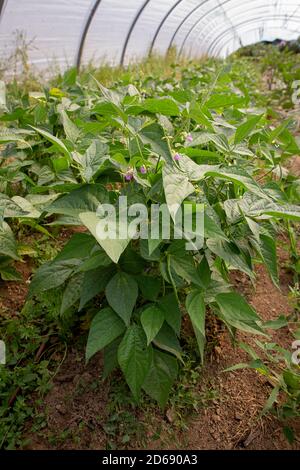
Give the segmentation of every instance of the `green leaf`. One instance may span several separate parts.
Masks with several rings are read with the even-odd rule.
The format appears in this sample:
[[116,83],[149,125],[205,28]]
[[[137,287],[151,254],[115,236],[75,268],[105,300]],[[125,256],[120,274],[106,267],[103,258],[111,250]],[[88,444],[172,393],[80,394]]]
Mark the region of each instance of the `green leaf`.
[[203,364],[204,360],[205,334],[205,307],[204,298],[202,293],[197,291],[193,291],[187,296],[186,301],[186,308],[190,317],[192,324],[196,337],[199,349],[202,362]]
[[[193,134],[193,141],[189,142],[185,144],[187,148],[202,146],[206,145],[212,142],[216,148],[220,153],[225,154],[230,152],[230,148],[228,140],[224,134],[218,134],[207,132],[202,132],[197,134]],[[200,168],[197,173],[197,177],[194,179],[200,179],[201,177],[199,174]],[[210,165],[200,165],[199,166],[207,167]]]
[[173,168],[169,166],[171,173],[175,171],[180,174],[184,174],[188,179],[188,180],[193,182],[197,182],[205,178],[206,173],[210,171],[214,171],[219,169],[219,165],[213,165],[201,164],[199,165],[190,158],[185,155],[180,155],[180,159],[177,163],[179,169],[178,171],[177,166]]
[[24,211],[24,213],[23,217],[34,219],[37,219],[41,216],[41,212],[34,207],[31,202],[24,198],[25,197],[18,196],[14,196],[10,199],[13,201]]
[[230,293],[224,293],[216,295],[216,301],[220,309],[221,314],[221,318],[227,323],[235,328],[251,333],[257,334],[261,334],[267,336],[262,329],[258,324],[261,320],[254,309],[249,305],[241,295],[237,293],[232,292]]
[[99,268],[85,272],[85,273],[80,293],[80,302],[79,311],[92,299],[97,295],[104,291],[107,284],[114,274],[116,270],[114,266],[110,266],[105,268],[101,266]]
[[285,426],[283,429],[284,436],[285,436],[289,443],[289,444],[293,444],[295,440],[295,435],[294,431],[291,427]]
[[154,339],[161,328],[164,321],[164,313],[160,308],[155,305],[151,305],[144,310],[141,315],[141,323],[147,337],[147,344],[149,345],[153,339]]
[[69,161],[67,157],[63,156],[64,157],[58,157],[52,158],[51,162],[54,170],[56,174],[62,173],[68,170],[68,169],[70,165]]
[[62,302],[60,310],[61,315],[78,301],[80,297],[80,292],[83,281],[84,275],[81,273],[77,274],[75,274],[69,281],[63,294]]
[[3,281],[22,281],[23,279],[22,275],[12,266],[4,266],[0,265],[0,275]]
[[291,220],[300,221],[300,207],[296,205],[287,204],[283,206],[281,206],[278,204],[270,204],[270,205],[266,207],[260,211],[261,213],[275,217]]
[[136,400],[138,400],[140,395],[141,389],[149,370],[151,363],[151,350],[147,346],[146,337],[141,327],[133,323],[127,330],[122,340],[118,349],[118,361],[122,371],[123,371],[126,381]]
[[99,208],[100,204],[109,202],[108,190],[103,185],[97,184],[92,184],[90,185],[86,184],[79,188],[72,191],[56,200],[46,208],[48,213],[52,213],[66,215],[73,217],[79,217],[79,214],[90,211],[96,213],[97,209]]
[[124,239],[118,237],[119,233],[116,233],[116,238],[103,237],[101,231],[97,230],[98,225],[102,220],[93,212],[86,212],[79,214],[79,218],[92,234],[103,249],[111,259],[114,263],[118,263],[120,257],[123,252],[126,248],[130,241],[130,239]]
[[249,277],[253,278],[254,274],[248,265],[243,255],[237,246],[232,242],[227,242],[223,240],[208,239],[206,242],[209,249],[215,254],[224,260],[228,265],[233,267],[249,275]]
[[130,320],[132,312],[136,303],[137,298],[138,294],[138,286],[134,278],[130,275],[126,273],[122,272],[118,272],[109,282],[106,287],[105,292],[107,300],[109,304],[116,312],[122,319],[128,327]]
[[138,285],[143,297],[145,300],[154,301],[156,300],[158,296],[161,289],[161,280],[162,279],[149,276],[147,276],[141,275],[136,277],[136,281],[138,282]]
[[271,143],[275,140],[280,137],[280,136],[287,128],[292,122],[292,120],[290,117],[279,124],[275,129],[270,132],[269,137],[269,143]]
[[67,139],[71,141],[74,145],[78,139],[80,135],[80,131],[77,127],[70,119],[66,112],[63,109],[60,114],[61,114],[62,122]]
[[5,256],[9,256],[11,258],[15,260],[19,259],[17,251],[17,247],[15,239],[12,231],[7,223],[3,221],[0,225],[0,254]]
[[279,394],[280,388],[279,386],[275,386],[272,391],[263,409],[262,414],[263,415],[270,411],[277,399]]
[[236,364],[230,367],[223,370],[223,372],[230,372],[242,369],[249,368],[250,368],[250,365],[247,363],[238,363],[240,364]]
[[193,256],[188,254],[186,251],[185,257],[175,256],[170,257],[171,268],[175,271],[177,275],[181,277],[185,280],[201,286],[201,280],[195,265]]
[[275,330],[288,326],[288,320],[286,316],[284,315],[280,315],[279,317],[274,320],[270,320],[266,322],[264,322],[264,328],[274,329]]
[[206,287],[203,292],[204,293],[205,303],[211,303],[215,301],[215,296],[220,293],[229,292],[231,292],[230,286],[227,282],[222,279],[221,279],[217,281],[215,280],[211,280],[211,282],[207,289]]
[[93,77],[95,81],[103,96],[107,102],[112,103],[117,106],[120,106],[120,97],[118,93],[112,90],[108,89],[101,84],[97,79]]
[[165,322],[157,335],[153,341],[154,344],[161,349],[175,355],[178,359],[182,361],[181,352],[181,348],[177,337],[172,328]]
[[212,218],[208,216],[208,215],[205,211],[204,216],[204,234],[205,238],[228,241],[228,239],[222,230]]
[[174,293],[165,296],[159,299],[159,306],[164,312],[165,319],[168,324],[174,331],[178,336],[180,335],[181,323],[182,317],[178,302]]
[[147,111],[168,116],[178,116],[180,115],[180,111],[178,107],[174,101],[170,99],[166,98],[159,99],[149,98],[142,103],[143,108]]
[[58,261],[78,258],[82,260],[90,256],[91,252],[95,245],[95,241],[93,237],[87,233],[75,233],[69,241],[65,245],[61,251],[54,260]]
[[34,127],[35,126],[29,126],[32,128],[37,132],[42,135],[45,139],[51,142],[57,150],[61,152],[67,157],[71,160],[71,154],[67,148],[62,141],[58,138],[49,133],[48,131]]
[[233,106],[237,107],[239,106],[243,107],[246,103],[245,98],[236,94],[213,94],[205,104],[206,104],[207,108],[211,109],[215,109],[228,107]]
[[142,272],[145,267],[145,262],[141,256],[134,250],[129,246],[127,248],[122,255],[119,261],[120,266],[122,270],[130,274],[138,274]]
[[99,311],[95,316],[92,321],[89,333],[86,349],[86,362],[96,353],[102,349],[113,341],[122,334],[125,330],[125,326],[123,322],[115,312],[110,308],[106,308]]
[[4,194],[0,194],[0,213],[3,218],[22,217],[28,217],[30,211],[27,209],[29,208],[25,209],[19,204],[20,200],[21,202],[26,204],[26,199],[16,196],[17,200],[13,200],[16,198],[11,198]]
[[30,284],[29,291],[29,297],[31,297],[39,292],[45,291],[56,288],[62,285],[70,276],[78,265],[81,260],[75,259],[66,259],[68,260],[55,261],[42,265],[36,272]]
[[295,373],[291,370],[287,369],[283,371],[283,377],[284,381],[288,388],[290,392],[296,392],[296,394],[299,390],[300,384],[300,375],[296,373]]
[[244,139],[249,136],[249,135],[255,128],[258,123],[261,119],[263,115],[254,115],[249,118],[246,122],[242,124],[236,129],[235,138],[234,142],[236,144],[240,142]]
[[110,259],[103,250],[99,249],[99,250],[93,252],[87,260],[85,261],[78,267],[77,272],[84,272],[88,271],[93,270],[101,266],[106,267],[112,264]]
[[165,407],[173,384],[178,374],[178,367],[177,360],[170,355],[153,349],[152,361],[149,372],[143,384],[143,388],[148,395],[159,403],[162,409]]
[[159,156],[163,157],[164,160],[170,164],[173,164],[173,161],[171,151],[168,142],[166,141],[165,134],[163,128],[158,124],[154,123],[144,127],[139,133],[139,137],[140,137],[144,145],[149,144],[152,150],[158,154]]
[[157,251],[158,246],[161,244],[162,240],[160,239],[149,239],[147,240],[148,244],[148,253],[150,258],[152,254]]
[[264,263],[272,280],[277,287],[279,287],[279,283],[278,272],[277,262],[276,243],[274,239],[269,236],[261,234],[260,237],[260,253]]
[[207,289],[211,282],[211,273],[210,269],[206,256],[203,256],[203,257],[197,269],[201,282],[203,288]]
[[251,176],[243,169],[239,167],[226,167],[228,168],[223,168],[216,170],[210,170],[206,171],[205,176],[212,176],[230,181],[240,186],[258,196],[267,200],[272,200],[267,194]]
[[4,128],[0,128],[0,144],[6,144],[11,142],[18,143],[18,145],[26,147],[30,147],[30,146],[24,139],[24,138],[27,134],[31,134],[29,132],[21,129],[19,130],[13,129],[15,130]]
[[112,371],[118,367],[118,349],[122,338],[118,337],[117,339],[113,341],[104,348],[104,361],[103,374],[103,378],[105,379],[109,376]]
[[190,110],[190,117],[194,120],[199,124],[203,125],[203,126],[208,128],[209,130],[213,132],[215,130],[214,129],[209,119],[206,115],[201,108],[198,103],[195,103],[191,105]]
[[83,155],[76,152],[72,154],[74,160],[79,164],[80,168],[80,172],[82,177],[85,182],[89,183],[99,170],[108,158],[109,149],[107,145],[98,140],[94,140]]
[[193,193],[195,190],[194,186],[190,183],[187,177],[182,173],[177,170],[175,166],[165,165],[163,169],[163,184],[165,196],[169,211],[174,221],[177,212],[182,203],[186,197]]

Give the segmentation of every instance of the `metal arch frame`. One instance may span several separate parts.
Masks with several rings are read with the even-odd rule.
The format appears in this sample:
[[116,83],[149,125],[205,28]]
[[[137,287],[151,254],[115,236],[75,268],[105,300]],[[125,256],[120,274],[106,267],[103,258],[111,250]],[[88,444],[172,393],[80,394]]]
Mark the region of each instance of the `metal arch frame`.
[[7,5],[7,0],[0,0],[0,23],[5,10],[5,8]]
[[[124,65],[125,58],[128,45],[133,31],[140,17],[144,11],[150,0],[147,0],[143,5],[138,12],[128,32],[123,48],[120,63],[120,65]],[[149,57],[151,56],[158,36],[163,26],[172,13],[184,0],[178,0],[167,12],[161,21],[155,33],[150,45],[149,50]],[[177,33],[186,20],[197,10],[205,4],[212,0],[204,0],[201,4],[196,6],[184,19],[176,30],[174,34],[168,47],[167,51],[169,51],[172,45],[174,39]],[[233,0],[228,0],[224,3],[226,3]]]
[[[142,5],[129,29],[123,48],[121,56],[120,65],[124,65],[125,58],[129,42],[134,29],[138,21],[148,4],[150,0],[148,0]],[[152,40],[149,48],[149,52],[148,56],[151,56],[158,36],[163,26],[172,13],[183,0],[178,0],[167,12],[159,24],[156,30]],[[196,10],[201,6],[211,0],[205,0],[201,5],[197,5]]]
[[[223,44],[222,42],[222,47],[216,52],[216,56],[218,56],[223,48],[229,44],[234,38],[233,37],[229,37]],[[258,30],[260,26],[257,27],[249,29],[251,30],[244,29],[243,28],[242,33],[252,33]],[[284,28],[286,29],[290,32],[295,32],[295,31],[288,28]],[[234,50],[230,53],[232,53],[236,50]]]
[[[262,22],[266,22],[272,20],[283,19],[287,16],[285,15],[280,14],[282,15],[277,14],[279,15],[274,15],[266,17],[260,18],[262,17],[254,18],[250,19],[236,25],[237,27],[249,24],[255,21],[262,20]],[[226,29],[228,30],[222,32],[218,37],[216,37],[210,45],[207,51],[207,54],[212,56],[215,54],[215,50],[218,46],[220,41],[223,41],[225,35],[226,36],[230,31],[230,29]],[[292,19],[291,17],[290,21],[295,21],[296,23],[300,23],[300,16],[296,16]],[[258,24],[259,27],[262,24]]]
[[[216,7],[215,7],[207,12],[200,18],[197,21],[190,29],[184,39],[182,44],[180,48],[179,55],[179,57],[182,53],[187,40],[196,27],[202,22],[204,18],[208,16],[219,8],[220,6]],[[234,0],[228,0],[223,2],[223,5],[227,4],[232,2]],[[237,7],[241,7],[241,5],[238,5],[234,6],[229,10],[227,11],[231,11]],[[266,8],[268,6],[262,5],[261,6],[257,6],[256,9],[262,8]]]
[[[87,35],[94,17],[102,0],[96,0],[90,11],[88,18],[87,18],[81,38],[76,57],[76,66],[78,70],[80,68],[84,46]],[[124,66],[124,63],[129,42],[134,29],[139,19],[147,6],[150,2],[150,0],[146,0],[142,6],[138,11],[130,27],[125,40],[121,55],[120,64]],[[160,23],[152,40],[149,51],[149,56],[151,55],[157,38],[163,26],[169,17],[176,8],[183,0],[178,0],[169,10]],[[191,11],[185,17],[180,23],[173,34],[167,50],[169,51],[173,44],[175,37],[185,22],[200,8],[206,4],[211,0],[205,0],[199,5],[198,5]],[[188,38],[192,32],[204,18],[215,11],[220,8],[220,4],[207,12],[194,24],[185,37],[180,49],[179,56],[180,56]],[[0,19],[5,1],[6,0],[0,0]],[[223,5],[224,5],[234,0],[225,0],[222,5]]]
[[[201,21],[215,11],[221,8],[219,4],[216,6],[215,6],[204,14],[203,16],[194,23],[187,33],[180,47],[178,56],[180,57],[182,53],[186,43],[189,37],[192,33],[194,29],[198,26]],[[229,3],[234,0],[226,0],[223,2],[223,6],[224,5]],[[199,6],[199,7],[203,5],[203,4]]]
[[[232,37],[229,37],[223,44],[223,38],[222,41],[222,45],[216,50],[215,50],[219,45],[220,44],[216,44],[214,51],[215,51],[213,57],[218,57],[223,49],[232,39]],[[288,28],[279,26],[273,29],[283,29],[288,31],[291,33],[298,33],[295,30]],[[257,30],[262,26],[260,24],[259,26],[250,30],[243,30],[243,32],[251,32],[251,33]],[[266,21],[266,20],[267,19],[263,20]],[[250,42],[249,44],[251,44]],[[232,52],[234,52],[233,50]]]
[[[251,8],[248,10],[247,11],[248,13],[256,11],[261,9],[262,8],[266,8],[266,7],[262,5],[260,6],[256,6],[258,7]],[[206,27],[209,26],[208,22],[205,26],[204,31]],[[228,27],[228,31],[232,29],[233,31],[232,25],[229,29]],[[231,8],[233,9],[229,10],[230,11],[231,11],[236,8]],[[197,23],[198,25],[199,23],[200,19]],[[204,17],[201,19],[202,20]],[[240,5],[239,6],[240,8]],[[202,32],[203,34],[203,31]]]
[[[247,9],[247,13],[250,13],[255,12],[264,8],[267,8],[263,5],[259,6],[256,7],[252,8],[251,7],[248,11]],[[241,15],[239,13],[236,17],[236,20],[239,20]],[[228,31],[232,28],[229,28],[225,31]],[[233,8],[229,11],[231,11],[236,8]],[[283,15],[281,16],[285,16],[287,15]]]
[[[228,45],[234,38],[230,36],[225,42],[222,42],[222,46],[216,51],[215,56],[218,57],[221,51],[224,47],[228,46]],[[250,30],[242,28],[241,34],[246,33],[252,33],[258,31],[261,27],[261,25],[250,29]],[[249,25],[249,23],[246,24]]]
[[5,0],[0,0],[0,15],[1,17],[2,9],[3,9]]
[[157,38],[163,26],[169,17],[179,4],[183,2],[185,0],[178,0],[169,10],[165,15],[158,26],[158,27],[154,35],[149,48],[149,52],[148,56],[150,57],[152,54],[155,44]]
[[100,5],[102,0],[95,0],[95,2],[93,6],[90,11],[89,15],[86,21],[83,32],[81,36],[76,58],[76,66],[78,70],[79,70],[81,63],[82,55],[85,42],[90,26],[99,6]]
[[[201,7],[206,4],[212,0],[205,0],[200,4],[195,7],[185,16],[176,29],[175,32],[174,32],[167,49],[169,51],[173,45],[173,43],[177,34],[186,21]],[[227,2],[232,0],[228,0],[223,3],[229,3]]]
[[123,66],[125,60],[127,48],[133,31],[140,17],[149,3],[150,1],[151,0],[146,0],[139,10],[138,11],[130,27],[126,37],[125,40],[122,51],[120,61],[120,65]]
[[[222,41],[222,44],[218,50],[216,51],[215,56],[218,56],[225,46],[227,46],[233,38],[231,37],[230,37],[223,43]],[[242,34],[246,32],[252,33],[260,29],[261,27],[261,25],[258,26],[249,30],[243,28],[242,33]],[[296,31],[292,29],[288,28],[283,28],[286,29],[288,31],[292,33],[296,33]],[[248,23],[247,23],[248,25],[250,24]],[[278,28],[280,28],[279,26]],[[233,50],[232,52],[234,52]]]
[[[168,48],[169,51],[171,47],[172,47],[175,39],[178,33],[186,21],[201,7],[208,3],[211,0],[207,0],[198,5],[189,12],[182,20],[174,32],[170,41]],[[189,30],[180,49],[181,53],[188,37],[192,32],[192,30],[198,25],[196,24],[192,26],[191,30]],[[220,8],[220,5],[218,5],[213,8],[207,12],[205,14],[201,19],[202,20],[211,13]],[[222,3],[222,5],[228,4],[226,3],[231,3],[232,0],[227,0]]]
[[[221,31],[223,32],[216,37],[215,37],[206,52],[208,54],[206,55],[211,55],[213,56],[216,47],[218,47],[219,42],[223,40],[226,35],[231,31],[231,28],[226,28],[228,29]],[[263,17],[258,17],[246,20],[236,25],[237,29],[238,28],[243,25],[250,24],[255,21],[259,22],[260,19],[262,22],[279,19],[284,19],[286,15],[271,15],[273,16]],[[293,16],[293,20],[294,22],[294,18],[296,18],[296,22],[300,22],[300,16],[294,17]],[[262,25],[258,23],[258,27]]]

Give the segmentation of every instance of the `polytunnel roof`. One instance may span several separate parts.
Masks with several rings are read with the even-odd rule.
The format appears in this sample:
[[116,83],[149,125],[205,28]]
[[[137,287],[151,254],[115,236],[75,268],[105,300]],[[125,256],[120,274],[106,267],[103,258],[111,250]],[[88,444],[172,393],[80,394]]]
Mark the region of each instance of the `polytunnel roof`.
[[21,33],[31,45],[29,49],[29,62],[43,68],[54,62],[64,68],[75,65],[104,62],[116,64],[138,59],[154,51],[164,54],[171,46],[176,46],[178,53],[194,57],[204,55],[224,57],[240,47],[262,40],[287,39],[294,39],[300,35],[300,0],[253,0],[249,1],[231,0],[77,0],[0,0],[0,53],[2,58],[13,53],[17,36]]

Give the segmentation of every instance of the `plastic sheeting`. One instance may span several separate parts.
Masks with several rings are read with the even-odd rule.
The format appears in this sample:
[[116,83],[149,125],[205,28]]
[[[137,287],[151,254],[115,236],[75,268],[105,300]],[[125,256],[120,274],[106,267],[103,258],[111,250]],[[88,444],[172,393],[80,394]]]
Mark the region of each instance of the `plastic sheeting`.
[[62,68],[82,63],[96,63],[107,62],[115,64],[124,63],[141,58],[154,51],[165,54],[170,47],[176,46],[178,53],[196,57],[204,55],[225,56],[244,45],[263,40],[272,40],[279,37],[283,39],[294,39],[300,35],[300,0],[253,0],[249,1],[233,0],[73,0],[0,0],[0,58],[9,57],[13,52],[21,32],[29,43],[29,61],[42,69],[56,63]]

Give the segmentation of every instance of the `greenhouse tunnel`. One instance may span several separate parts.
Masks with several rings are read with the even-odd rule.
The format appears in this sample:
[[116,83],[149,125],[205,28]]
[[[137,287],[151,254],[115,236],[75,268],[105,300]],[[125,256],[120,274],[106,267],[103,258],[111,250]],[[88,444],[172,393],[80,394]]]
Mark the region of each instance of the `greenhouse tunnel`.
[[0,463],[11,463],[43,464],[70,463],[73,470],[85,463],[138,469],[148,465],[211,465],[213,460],[268,462],[294,463],[300,450],[300,0],[0,0]]
[[54,62],[63,69],[75,65],[104,62],[125,65],[155,52],[164,55],[171,47],[176,47],[177,54],[195,58],[205,56],[225,57],[240,47],[264,40],[271,41],[277,38],[288,40],[297,38],[299,34],[300,12],[300,2],[291,0],[271,0],[267,1],[255,0],[248,2],[233,0],[156,0],[128,0],[124,2],[117,0],[75,0],[71,2],[66,0],[0,0],[0,36],[2,57],[7,57],[15,51],[17,34],[22,33],[31,46],[29,52],[29,62],[41,69]]

